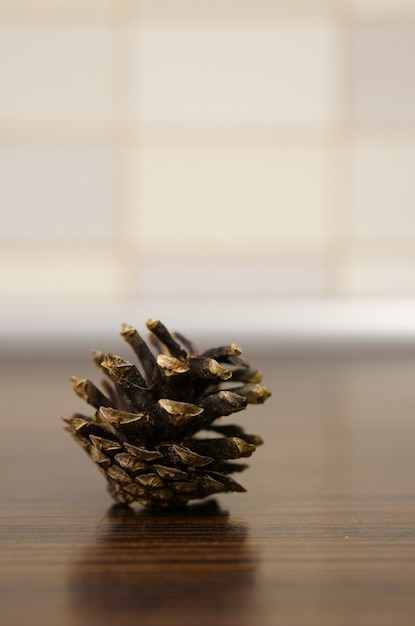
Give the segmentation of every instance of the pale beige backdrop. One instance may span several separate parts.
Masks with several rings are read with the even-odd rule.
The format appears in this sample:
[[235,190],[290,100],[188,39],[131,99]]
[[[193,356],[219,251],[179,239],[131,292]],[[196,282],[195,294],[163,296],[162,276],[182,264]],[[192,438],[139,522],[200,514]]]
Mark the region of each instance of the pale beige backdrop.
[[36,307],[38,319],[51,303],[93,311],[127,301],[141,303],[159,298],[215,301],[219,298],[310,298],[327,303],[335,298],[407,298],[415,295],[415,1],[403,0],[0,0],[0,298],[12,320],[14,311]]

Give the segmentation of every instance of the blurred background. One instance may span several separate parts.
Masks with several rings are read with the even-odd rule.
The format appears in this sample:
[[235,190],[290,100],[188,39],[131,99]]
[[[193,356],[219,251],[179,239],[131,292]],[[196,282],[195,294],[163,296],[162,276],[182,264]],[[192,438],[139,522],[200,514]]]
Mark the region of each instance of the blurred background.
[[116,333],[124,320],[142,329],[148,316],[161,317],[168,326],[199,336],[213,334],[231,341],[250,336],[266,345],[270,341],[415,339],[415,2],[411,0],[0,0],[0,258],[1,334],[5,348],[41,341],[81,340]]

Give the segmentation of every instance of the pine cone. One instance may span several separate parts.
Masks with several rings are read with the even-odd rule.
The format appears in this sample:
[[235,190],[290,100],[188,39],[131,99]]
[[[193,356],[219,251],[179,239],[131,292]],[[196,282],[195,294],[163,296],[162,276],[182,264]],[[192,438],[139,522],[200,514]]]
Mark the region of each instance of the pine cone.
[[[241,426],[216,424],[217,419],[244,409],[248,403],[257,404],[264,402],[270,395],[269,391],[259,384],[262,374],[252,369],[241,355],[241,348],[235,344],[208,350],[199,356],[192,344],[182,335],[170,333],[160,321],[151,319],[147,322],[151,340],[158,353],[157,358],[135,329],[124,324],[120,333],[133,349],[141,364],[142,372],[133,364],[113,354],[94,353],[94,360],[108,378],[103,381],[103,392],[90,381],[72,376],[73,390],[97,410],[92,418],[78,413],[65,420],[66,429],[85,450],[107,479],[109,491],[116,500],[129,503],[135,501],[147,507],[162,508],[182,505],[193,499],[200,499],[219,492],[246,491],[228,475],[248,467],[231,460],[250,456],[262,441],[259,436],[246,434]],[[223,386],[230,379],[237,384]],[[200,431],[204,431],[204,436],[196,437]]]

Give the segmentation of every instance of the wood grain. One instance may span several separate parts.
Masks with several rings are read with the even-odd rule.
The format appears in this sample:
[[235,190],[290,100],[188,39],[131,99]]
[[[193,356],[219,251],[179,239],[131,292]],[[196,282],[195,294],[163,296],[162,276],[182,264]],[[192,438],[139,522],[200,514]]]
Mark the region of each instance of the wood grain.
[[72,374],[97,377],[87,362],[18,360],[1,364],[3,401],[0,470],[2,501],[0,535],[0,624],[15,626],[37,623],[70,626],[77,625],[144,624],[148,626],[201,626],[348,625],[409,626],[415,623],[415,354],[404,354],[290,355],[271,359],[255,356],[274,395],[264,406],[240,416],[245,425],[255,419],[255,431],[263,435],[266,443],[250,460],[251,468],[240,478],[249,492],[231,495],[173,514],[145,512],[112,505],[100,474],[63,431],[59,418],[83,406],[72,393],[67,378]]

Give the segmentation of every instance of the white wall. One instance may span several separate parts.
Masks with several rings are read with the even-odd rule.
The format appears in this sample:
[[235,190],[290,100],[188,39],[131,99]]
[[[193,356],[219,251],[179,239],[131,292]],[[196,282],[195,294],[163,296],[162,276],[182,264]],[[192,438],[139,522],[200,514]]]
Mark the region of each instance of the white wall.
[[401,0],[0,0],[0,298],[9,311],[69,302],[80,310],[108,301],[114,306],[127,300],[220,298],[303,297],[405,297],[415,295],[415,1]]

